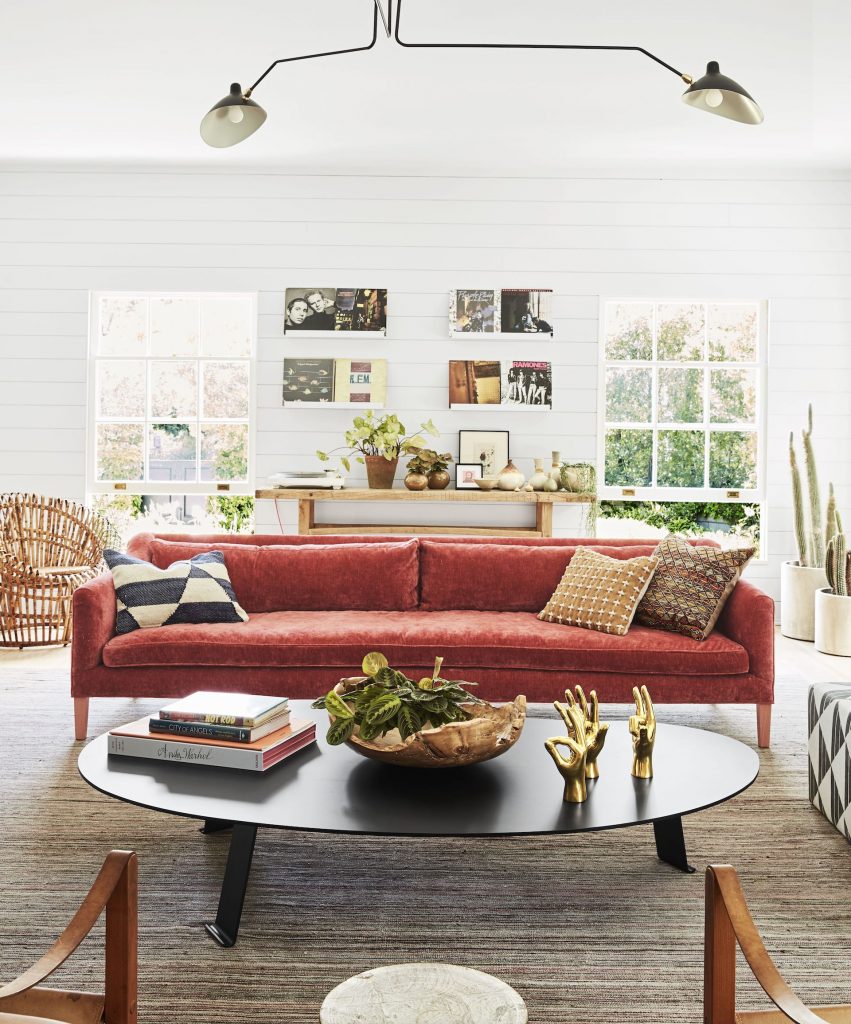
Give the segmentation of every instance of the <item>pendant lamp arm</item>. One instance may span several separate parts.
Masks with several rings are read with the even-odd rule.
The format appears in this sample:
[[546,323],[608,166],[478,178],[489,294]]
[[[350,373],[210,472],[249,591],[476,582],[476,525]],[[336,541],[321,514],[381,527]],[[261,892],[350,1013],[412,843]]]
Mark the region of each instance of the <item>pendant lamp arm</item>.
[[396,12],[395,41],[403,47],[418,48],[474,48],[497,49],[528,49],[589,50],[628,51],[641,53],[691,85],[692,80],[691,76],[680,71],[643,47],[637,46],[615,45],[567,44],[473,43],[461,42],[443,43],[431,42],[427,43],[407,42],[400,37],[401,8],[402,0],[397,0]]
[[[250,97],[255,88],[263,81],[272,70],[280,64],[309,59],[366,51],[372,49],[377,42],[378,32],[379,0],[375,0],[372,38],[368,45],[332,51],[308,54],[275,60],[252,85],[243,93],[246,98]],[[389,26],[386,21],[385,26],[389,34]],[[384,22],[384,14],[382,9],[382,19]]]

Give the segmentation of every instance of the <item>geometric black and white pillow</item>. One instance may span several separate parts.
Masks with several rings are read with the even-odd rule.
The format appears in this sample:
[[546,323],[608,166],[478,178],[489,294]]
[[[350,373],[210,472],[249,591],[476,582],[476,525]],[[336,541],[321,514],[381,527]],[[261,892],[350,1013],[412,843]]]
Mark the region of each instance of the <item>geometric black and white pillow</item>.
[[809,795],[812,804],[851,842],[851,688],[830,684],[812,684],[809,691],[808,710]]
[[116,633],[121,634],[144,628],[187,623],[232,623],[245,621],[249,618],[237,601],[221,551],[204,552],[187,560],[177,561],[164,570],[149,563],[114,550],[104,550],[104,558],[113,575],[117,602]]

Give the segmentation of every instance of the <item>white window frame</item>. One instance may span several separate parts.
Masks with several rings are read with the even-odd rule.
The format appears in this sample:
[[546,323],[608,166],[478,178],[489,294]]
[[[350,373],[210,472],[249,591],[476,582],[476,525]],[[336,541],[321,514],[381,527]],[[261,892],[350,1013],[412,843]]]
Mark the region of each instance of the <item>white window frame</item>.
[[[88,367],[87,371],[86,494],[186,494],[255,496],[256,433],[257,296],[257,292],[233,292],[112,290],[108,291],[90,291],[89,296]],[[122,360],[135,361],[143,360],[150,374],[150,363],[168,361],[168,357],[144,355],[98,357],[97,351],[100,301],[105,298],[148,299],[241,299],[250,301],[249,400],[248,423],[248,472],[246,481],[105,481],[97,479],[96,427],[98,423],[111,422],[148,424],[147,406],[145,417],[117,417],[97,418],[96,373],[99,360],[112,361]],[[199,356],[173,357],[175,361],[212,362],[244,361],[247,357]],[[143,446],[145,472],[148,473],[148,438],[145,430]],[[200,411],[203,374],[198,372],[199,408]],[[150,336],[150,302],[148,308],[148,336]],[[199,448],[196,458],[200,459],[200,435],[197,440]],[[146,387],[146,407],[150,389]]]
[[[667,501],[763,504],[766,478],[766,386],[767,382],[769,309],[767,301],[750,298],[735,299],[693,298],[601,296],[599,308],[599,362],[597,404],[597,455],[598,497],[603,500],[628,501]],[[710,373],[704,373],[703,419],[701,423],[682,425],[659,423],[657,419],[658,387],[656,369],[669,367],[679,369],[755,369],[757,383],[756,406],[753,430],[757,440],[756,466],[757,488],[715,488],[707,486],[694,488],[651,486],[605,485],[605,429],[643,429],[652,431],[653,441],[652,457],[654,478],[658,468],[657,449],[658,431],[672,429],[739,432],[742,424],[710,424]],[[753,363],[711,361],[707,358],[692,362],[680,362],[661,360],[606,360],[606,308],[609,303],[619,304],[640,303],[654,305],[653,343],[656,337],[655,307],[666,304],[737,305],[758,305],[757,358]],[[651,422],[646,424],[606,424],[606,369],[617,366],[652,369]],[[709,445],[705,444],[704,460],[709,459]],[[703,478],[708,479],[706,460]]]

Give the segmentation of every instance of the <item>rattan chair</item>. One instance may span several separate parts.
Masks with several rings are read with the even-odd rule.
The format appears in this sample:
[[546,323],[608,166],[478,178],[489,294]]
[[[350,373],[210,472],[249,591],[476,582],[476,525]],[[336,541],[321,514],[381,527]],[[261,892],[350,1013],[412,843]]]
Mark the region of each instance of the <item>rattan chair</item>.
[[86,507],[67,500],[28,494],[0,494],[0,647],[19,648],[69,644],[71,637],[73,592],[80,585],[104,571],[103,550],[109,547],[119,548],[122,543],[116,531],[101,515]]
[[[0,988],[0,1024],[137,1024],[137,856],[131,851],[112,851],[107,856],[87,896],[68,925],[47,953],[14,981]],[[45,988],[39,985],[71,956],[90,932],[104,911],[106,919],[105,936],[105,981],[103,994]]]

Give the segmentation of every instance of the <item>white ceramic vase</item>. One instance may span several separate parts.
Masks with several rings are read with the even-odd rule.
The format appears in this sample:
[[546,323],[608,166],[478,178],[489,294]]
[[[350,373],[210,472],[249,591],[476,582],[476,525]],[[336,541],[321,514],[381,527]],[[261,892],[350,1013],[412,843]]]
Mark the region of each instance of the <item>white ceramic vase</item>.
[[534,491],[540,491],[544,489],[544,485],[548,478],[548,472],[544,469],[545,459],[535,459],[534,462],[535,469],[533,474],[528,481]]
[[789,561],[781,563],[781,632],[783,636],[812,642],[815,638],[815,593],[827,585],[825,568],[801,566],[796,562]]
[[851,597],[835,595],[829,588],[822,588],[815,593],[815,645],[817,650],[826,654],[851,657]]

